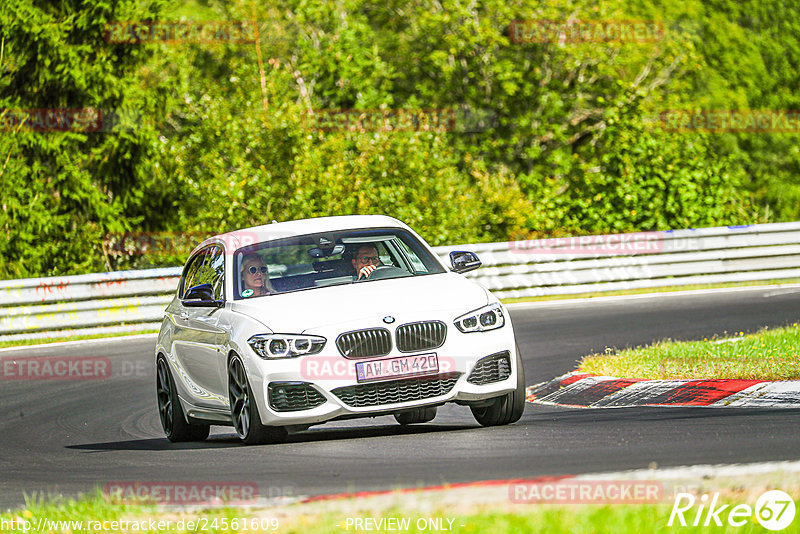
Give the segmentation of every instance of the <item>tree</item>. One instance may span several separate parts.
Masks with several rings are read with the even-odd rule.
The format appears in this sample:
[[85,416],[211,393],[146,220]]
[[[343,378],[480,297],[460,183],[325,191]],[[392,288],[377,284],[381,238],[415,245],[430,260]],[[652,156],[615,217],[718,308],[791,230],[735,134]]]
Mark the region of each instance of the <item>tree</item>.
[[151,180],[152,152],[156,132],[121,119],[129,109],[140,115],[147,112],[149,99],[139,90],[134,77],[136,68],[148,60],[146,49],[110,44],[103,37],[107,22],[137,16],[157,16],[159,5],[155,3],[144,9],[135,0],[110,4],[101,0],[52,2],[31,0],[4,3],[0,9],[0,42],[2,46],[0,100],[5,130],[0,138],[0,188],[3,192],[0,225],[5,230],[0,237],[0,277],[17,277],[80,272],[107,269],[102,244],[107,232],[120,232],[142,224],[146,215],[164,201]]

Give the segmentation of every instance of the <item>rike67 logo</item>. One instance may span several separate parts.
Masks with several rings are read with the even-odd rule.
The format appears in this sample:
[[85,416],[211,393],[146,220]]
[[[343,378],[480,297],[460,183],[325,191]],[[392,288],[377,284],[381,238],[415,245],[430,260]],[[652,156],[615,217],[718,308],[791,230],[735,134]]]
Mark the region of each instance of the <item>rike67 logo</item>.
[[698,498],[689,493],[677,493],[667,526],[702,526],[707,527],[713,525],[721,527],[726,523],[733,528],[743,526],[749,522],[756,522],[766,529],[773,531],[780,531],[786,529],[793,522],[796,510],[794,500],[786,493],[779,490],[770,490],[761,495],[757,500],[754,508],[747,504],[720,504],[719,499],[719,493],[715,493],[710,498],[708,494],[703,494]]

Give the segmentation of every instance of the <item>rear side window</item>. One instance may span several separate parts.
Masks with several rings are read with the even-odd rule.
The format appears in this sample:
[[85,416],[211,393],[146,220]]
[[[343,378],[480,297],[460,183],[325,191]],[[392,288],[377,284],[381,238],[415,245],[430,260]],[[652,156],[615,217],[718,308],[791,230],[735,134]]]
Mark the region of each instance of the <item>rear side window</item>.
[[225,266],[224,262],[225,256],[221,247],[214,247],[213,253],[208,256],[208,262],[209,274],[212,279],[209,283],[211,283],[213,287],[215,300],[224,300],[224,274]]
[[195,277],[198,270],[202,264],[206,254],[206,249],[199,252],[192,257],[191,257],[186,266],[179,285],[178,298],[182,299],[186,289],[193,286],[191,282]]
[[179,289],[179,298],[183,298],[185,291],[190,288],[205,283],[211,284],[214,290],[214,298],[217,300],[224,300],[224,254],[222,248],[218,246],[212,246],[202,250],[192,257],[186,267]]

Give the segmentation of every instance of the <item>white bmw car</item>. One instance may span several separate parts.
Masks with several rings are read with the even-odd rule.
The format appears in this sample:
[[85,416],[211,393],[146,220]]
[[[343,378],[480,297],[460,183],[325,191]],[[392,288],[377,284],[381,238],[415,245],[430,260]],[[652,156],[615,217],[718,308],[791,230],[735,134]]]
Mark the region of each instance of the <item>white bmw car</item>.
[[283,441],[288,433],[330,420],[393,415],[400,424],[423,423],[434,419],[437,407],[450,402],[468,406],[481,426],[512,424],[522,416],[525,400],[525,383],[521,359],[507,310],[490,292],[460,274],[482,265],[472,252],[451,252],[449,268],[442,264],[429,245],[404,223],[387,216],[344,216],[276,223],[232,232],[207,239],[192,252],[184,268],[174,300],[167,307],[156,346],[157,400],[162,427],[170,441],[202,440],[208,436],[210,425],[231,425],[246,444]]

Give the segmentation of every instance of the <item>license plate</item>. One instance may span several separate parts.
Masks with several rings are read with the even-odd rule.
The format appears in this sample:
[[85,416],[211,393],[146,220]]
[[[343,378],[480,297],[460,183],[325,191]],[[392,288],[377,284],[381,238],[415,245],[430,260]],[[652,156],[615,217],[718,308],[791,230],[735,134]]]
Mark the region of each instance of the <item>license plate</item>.
[[439,367],[437,355],[433,353],[420,355],[399,357],[361,362],[356,362],[356,374],[357,382],[363,382],[391,378],[426,375],[438,373]]

